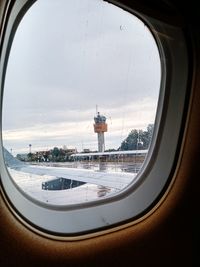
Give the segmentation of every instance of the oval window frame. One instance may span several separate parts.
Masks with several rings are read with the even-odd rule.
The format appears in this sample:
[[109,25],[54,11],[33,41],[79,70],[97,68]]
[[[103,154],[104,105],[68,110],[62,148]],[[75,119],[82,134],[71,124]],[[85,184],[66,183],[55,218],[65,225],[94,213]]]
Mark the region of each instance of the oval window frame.
[[[129,221],[133,221],[145,215],[158,201],[169,184],[173,174],[177,159],[176,155],[180,148],[179,143],[180,138],[187,86],[188,68],[187,50],[185,38],[181,28],[168,25],[156,20],[140,14],[126,6],[122,5],[124,9],[141,19],[146,24],[153,34],[159,49],[161,61],[161,71],[162,75],[160,92],[154,132],[152,142],[145,162],[139,176],[138,181],[116,195],[105,199],[76,205],[64,206],[48,205],[33,199],[23,192],[12,180],[9,175],[6,167],[4,161],[2,139],[2,132],[1,130],[0,147],[1,189],[5,199],[16,216],[25,224],[33,230],[52,237],[53,238],[85,235],[90,232],[98,232],[103,229],[123,224]],[[10,13],[7,16],[8,19],[4,25],[5,33],[2,39],[2,46],[0,66],[1,86],[1,104],[3,96],[3,88],[8,58],[13,38],[21,19],[25,13],[35,1],[21,0],[15,2]],[[109,1],[122,8],[120,1]],[[11,8],[11,4],[7,6]]]

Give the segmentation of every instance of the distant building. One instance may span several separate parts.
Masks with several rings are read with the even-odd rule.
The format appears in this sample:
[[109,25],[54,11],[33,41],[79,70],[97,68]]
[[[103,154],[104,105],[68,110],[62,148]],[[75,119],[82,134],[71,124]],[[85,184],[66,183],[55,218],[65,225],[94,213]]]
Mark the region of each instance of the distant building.
[[90,149],[83,149],[83,153],[90,153],[91,152]]

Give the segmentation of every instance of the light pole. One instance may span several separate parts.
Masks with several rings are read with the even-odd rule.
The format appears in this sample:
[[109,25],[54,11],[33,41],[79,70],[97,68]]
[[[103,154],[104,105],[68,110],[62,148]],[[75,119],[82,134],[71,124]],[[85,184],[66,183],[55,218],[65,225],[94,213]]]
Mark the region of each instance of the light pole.
[[30,143],[29,145],[29,152],[31,155],[31,149],[32,145]]

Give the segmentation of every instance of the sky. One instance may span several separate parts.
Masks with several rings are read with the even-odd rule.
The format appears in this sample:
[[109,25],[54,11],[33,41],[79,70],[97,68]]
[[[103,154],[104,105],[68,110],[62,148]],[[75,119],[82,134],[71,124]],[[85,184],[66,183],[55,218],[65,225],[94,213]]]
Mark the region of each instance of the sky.
[[32,151],[47,150],[56,146],[61,147],[75,148],[79,151],[86,149],[97,150],[97,137],[93,129],[94,118],[97,106],[99,113],[107,117],[108,130],[105,134],[105,149],[118,148],[132,129],[145,129],[149,123],[154,123],[159,93],[161,74],[159,52],[155,41],[147,26],[138,18],[120,8],[101,0],[38,0],[25,14],[17,29],[11,49],[8,62],[4,89],[2,126],[3,132],[3,142],[5,147],[14,154],[29,152],[29,144],[32,144]]

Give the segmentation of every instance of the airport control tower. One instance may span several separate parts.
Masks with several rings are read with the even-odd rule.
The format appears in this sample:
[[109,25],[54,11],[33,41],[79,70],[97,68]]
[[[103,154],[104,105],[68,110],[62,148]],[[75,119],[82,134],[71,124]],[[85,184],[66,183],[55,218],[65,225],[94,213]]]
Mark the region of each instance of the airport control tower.
[[102,115],[101,116],[99,112],[97,112],[97,114],[94,118],[95,123],[94,124],[94,132],[97,133],[98,139],[98,152],[103,152],[105,151],[105,147],[104,132],[107,132],[107,130],[106,117]]

